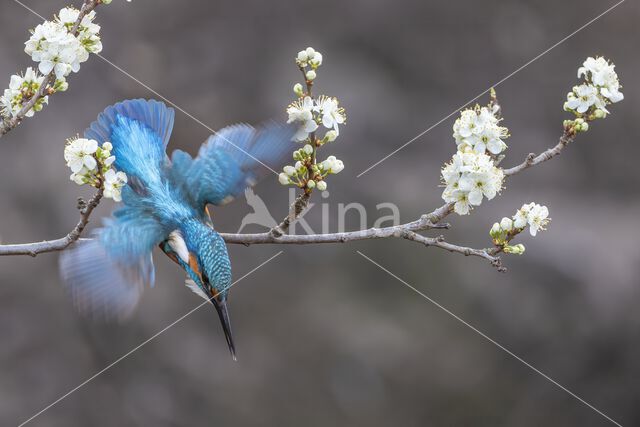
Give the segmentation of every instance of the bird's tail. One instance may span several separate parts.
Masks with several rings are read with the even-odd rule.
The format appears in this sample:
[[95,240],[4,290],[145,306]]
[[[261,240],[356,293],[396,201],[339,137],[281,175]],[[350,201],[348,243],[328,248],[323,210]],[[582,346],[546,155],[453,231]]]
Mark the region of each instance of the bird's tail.
[[147,184],[160,176],[162,166],[166,161],[166,147],[172,130],[174,119],[174,110],[163,103],[153,100],[136,99],[123,101],[106,108],[84,133],[86,138],[95,139],[101,144],[107,141],[111,142],[113,146],[113,153],[116,158],[115,167],[131,177],[135,177]]

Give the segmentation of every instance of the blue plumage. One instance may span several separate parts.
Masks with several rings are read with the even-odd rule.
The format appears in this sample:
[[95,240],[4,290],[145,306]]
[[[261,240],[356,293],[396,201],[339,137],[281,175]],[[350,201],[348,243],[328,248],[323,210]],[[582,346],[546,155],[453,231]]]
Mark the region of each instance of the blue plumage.
[[94,232],[94,240],[78,243],[62,254],[61,261],[62,275],[76,306],[83,313],[102,318],[125,318],[131,314],[145,286],[154,284],[152,250],[156,246],[185,270],[190,280],[188,286],[215,305],[221,320],[230,349],[234,352],[226,306],[227,290],[231,283],[231,265],[224,241],[214,229],[205,211],[206,204],[221,205],[239,194],[248,186],[279,165],[292,148],[291,138],[294,131],[290,126],[272,123],[257,129],[247,125],[229,126],[207,140],[195,158],[179,150],[175,150],[170,161],[165,153],[173,125],[174,111],[162,103],[138,99],[125,101],[106,108],[85,132],[85,138],[96,139],[100,144],[110,140],[116,160],[114,166],[128,175],[129,183],[123,190],[123,205]]

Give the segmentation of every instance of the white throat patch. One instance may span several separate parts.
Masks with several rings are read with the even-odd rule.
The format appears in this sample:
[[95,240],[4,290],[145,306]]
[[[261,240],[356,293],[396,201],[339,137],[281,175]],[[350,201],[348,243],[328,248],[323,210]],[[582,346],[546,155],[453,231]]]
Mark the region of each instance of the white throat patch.
[[169,234],[168,243],[174,252],[176,252],[180,259],[187,264],[189,263],[189,252],[181,232],[178,230],[174,230]]
[[185,282],[185,285],[192,291],[196,294],[210,303],[213,304],[211,300],[193,280],[189,278],[187,278]]

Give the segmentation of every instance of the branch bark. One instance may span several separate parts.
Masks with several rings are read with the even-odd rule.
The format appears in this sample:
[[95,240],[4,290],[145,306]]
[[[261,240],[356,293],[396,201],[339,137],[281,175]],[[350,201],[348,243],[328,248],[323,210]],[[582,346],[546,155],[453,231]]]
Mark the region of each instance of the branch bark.
[[[254,244],[305,244],[344,243],[353,241],[394,237],[400,237],[423,244],[428,247],[435,247],[467,256],[477,256],[487,260],[500,271],[507,271],[497,254],[500,252],[500,248],[478,249],[452,244],[444,241],[442,236],[434,238],[422,236],[416,233],[433,229],[449,228],[449,224],[441,224],[443,220],[453,212],[453,203],[446,203],[442,206],[414,221],[400,225],[380,228],[372,228],[356,231],[325,234],[299,235],[278,234],[273,232],[277,227],[265,233],[243,234],[222,233],[221,235],[226,242],[232,244],[243,244],[247,246]],[[569,129],[565,128],[557,144],[537,155],[530,153],[521,164],[503,170],[506,177],[515,175],[529,168],[547,161],[559,155],[576,137],[576,133]],[[292,206],[292,211],[297,212],[296,208],[300,201],[300,196]],[[291,214],[287,219],[285,232],[291,222]]]
[[[286,234],[290,226],[301,214],[307,206],[311,195],[311,191],[303,191],[290,207],[287,217],[273,229],[263,233],[243,234],[220,233],[227,244],[242,244],[246,246],[253,244],[308,244],[341,243],[371,239],[402,238],[419,243],[427,247],[434,247],[468,256],[476,256],[487,260],[500,271],[506,271],[497,255],[502,251],[500,247],[476,249],[446,242],[443,236],[435,237],[422,236],[418,233],[434,229],[448,229],[451,225],[441,222],[453,212],[454,203],[447,203],[413,221],[400,225],[347,232],[305,235],[294,235]],[[33,243],[0,246],[0,255],[36,255],[40,253],[63,250],[79,238],[89,219],[91,213],[102,197],[102,190],[99,190],[82,211],[80,222],[68,235],[56,240]],[[513,176],[529,168],[545,162],[558,155],[575,139],[576,133],[572,129],[565,127],[558,143],[554,146],[537,155],[530,153],[521,164],[504,170],[505,177]],[[494,92],[491,96],[491,105],[495,106],[496,114],[500,114],[500,107]],[[84,7],[88,4],[99,5],[99,1],[86,1]]]
[[[49,74],[46,75],[38,90],[15,116],[5,118],[0,125],[0,138],[11,131],[21,123],[25,116],[35,105],[39,100],[51,94],[50,91],[56,81],[55,72],[53,69]],[[101,0],[85,0],[80,10],[78,18],[70,30],[71,33],[77,36],[79,27],[83,18],[100,4],[101,4]]]
[[86,202],[79,200],[80,215],[80,219],[76,226],[64,237],[54,240],[22,244],[18,244],[0,245],[0,256],[17,255],[29,255],[34,257],[41,253],[60,251],[66,249],[69,245],[78,240],[89,222],[90,215],[100,202],[103,196],[103,191],[100,187],[95,194]]
[[[434,229],[448,229],[451,225],[441,222],[453,212],[453,203],[447,203],[413,221],[395,226],[336,233],[303,235],[290,235],[286,233],[290,225],[302,212],[309,202],[310,194],[305,192],[301,194],[291,206],[289,215],[277,226],[267,232],[246,234],[220,233],[226,243],[248,245],[257,244],[309,244],[342,243],[369,239],[402,238],[420,243],[428,247],[434,247],[468,256],[477,256],[487,260],[500,271],[506,271],[497,255],[500,251],[500,248],[478,249],[456,245],[445,241],[443,237],[426,237],[417,233]],[[11,245],[0,245],[0,256],[9,255],[29,255],[34,256],[40,253],[63,250],[78,239],[88,222],[90,214],[102,198],[102,190],[99,190],[82,211],[80,222],[69,234],[57,240]],[[513,176],[529,168],[540,164],[560,154],[568,144],[575,139],[576,134],[565,129],[557,144],[538,155],[529,154],[521,164],[504,170],[505,176]]]

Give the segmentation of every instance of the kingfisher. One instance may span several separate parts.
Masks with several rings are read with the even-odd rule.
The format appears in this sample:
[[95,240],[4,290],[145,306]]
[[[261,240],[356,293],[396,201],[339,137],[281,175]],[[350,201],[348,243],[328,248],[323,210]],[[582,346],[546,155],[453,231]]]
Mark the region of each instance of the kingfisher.
[[229,126],[210,136],[194,158],[184,151],[176,150],[168,157],[167,148],[174,122],[174,110],[157,100],[134,99],[120,102],[106,108],[84,132],[85,138],[113,144],[114,168],[127,174],[128,182],[122,190],[122,205],[94,232],[91,239],[79,241],[63,253],[60,260],[62,278],[76,308],[83,314],[107,320],[122,320],[131,316],[145,288],[154,285],[155,276],[152,252],[157,247],[186,272],[185,286],[215,306],[232,358],[237,360],[227,306],[228,290],[232,283],[231,264],[225,242],[214,227],[208,207],[226,204],[271,171],[278,168],[292,149],[292,139],[295,129],[284,123],[271,122],[257,127],[241,124]]

